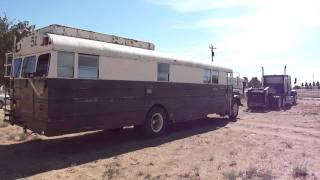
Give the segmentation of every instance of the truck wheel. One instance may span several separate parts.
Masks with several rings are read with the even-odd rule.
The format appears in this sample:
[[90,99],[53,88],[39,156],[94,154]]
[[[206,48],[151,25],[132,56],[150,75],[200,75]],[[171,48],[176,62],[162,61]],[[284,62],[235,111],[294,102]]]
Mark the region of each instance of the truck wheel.
[[293,101],[293,105],[297,105],[297,95],[294,95]]
[[239,107],[238,103],[234,102],[232,106],[231,111],[229,115],[229,119],[234,120],[237,118],[239,111]]
[[281,98],[277,99],[277,104],[276,108],[277,110],[281,110],[282,102]]
[[281,105],[284,109],[286,106],[286,102],[285,98],[281,98],[282,102],[281,101]]
[[4,104],[1,100],[0,102],[0,109],[2,109],[4,105]]
[[155,137],[160,135],[165,131],[167,124],[168,120],[166,111],[162,108],[157,106],[155,107],[153,107],[148,113],[146,117],[145,123],[143,128],[146,135],[150,137]]
[[251,107],[248,101],[247,102],[247,108],[250,109],[251,109]]

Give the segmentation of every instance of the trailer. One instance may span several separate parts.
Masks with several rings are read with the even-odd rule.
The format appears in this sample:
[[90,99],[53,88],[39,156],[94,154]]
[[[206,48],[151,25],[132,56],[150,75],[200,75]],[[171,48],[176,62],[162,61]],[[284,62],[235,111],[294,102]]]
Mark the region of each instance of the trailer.
[[[262,87],[260,88],[252,88],[248,89],[247,96],[247,105],[249,109],[260,108],[270,108],[279,109],[289,105],[291,106],[296,104],[297,102],[297,93],[296,91],[292,89],[291,82],[291,77],[288,75],[286,75],[286,66],[285,66],[283,75],[264,75],[264,70],[262,66]],[[296,84],[296,79],[295,82]]]
[[10,100],[10,108],[5,108],[5,120],[13,124],[43,135],[52,136],[86,131],[121,128],[125,126],[132,126],[141,128],[147,135],[154,136],[161,135],[169,124],[203,118],[210,114],[214,113],[234,119],[238,116],[238,111],[241,104],[239,97],[233,94],[232,78],[233,74],[231,69],[201,63],[191,60],[163,54],[156,52],[152,43],[114,36],[73,28],[57,25],[52,25],[36,31],[17,43],[13,56],[12,65],[5,67],[12,67],[10,76],[6,76],[8,96]]

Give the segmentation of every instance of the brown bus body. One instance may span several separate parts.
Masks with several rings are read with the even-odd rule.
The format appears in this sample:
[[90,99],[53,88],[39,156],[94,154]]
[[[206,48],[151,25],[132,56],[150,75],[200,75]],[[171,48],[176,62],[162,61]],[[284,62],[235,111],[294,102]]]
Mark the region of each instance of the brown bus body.
[[155,82],[104,80],[70,79],[40,78],[36,78],[31,80],[40,96],[36,94],[28,79],[15,79],[14,84],[15,102],[12,122],[40,134],[51,136],[87,131],[118,128],[125,126],[136,125],[134,126],[143,125],[148,111],[154,106],[160,106],[164,108],[169,118],[170,123],[203,118],[208,114],[215,113],[223,115],[229,114],[226,91],[232,89],[225,85],[180,83]]

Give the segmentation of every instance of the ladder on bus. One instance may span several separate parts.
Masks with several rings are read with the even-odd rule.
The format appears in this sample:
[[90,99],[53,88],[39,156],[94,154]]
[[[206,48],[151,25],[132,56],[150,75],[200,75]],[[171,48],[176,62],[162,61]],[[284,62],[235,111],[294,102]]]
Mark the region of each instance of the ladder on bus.
[[11,73],[12,69],[13,55],[12,53],[7,53],[6,56],[4,67],[4,87],[3,85],[4,91],[4,104],[3,108],[4,114],[4,121],[7,122],[11,123],[13,122],[14,108],[13,109],[14,103],[14,78]]

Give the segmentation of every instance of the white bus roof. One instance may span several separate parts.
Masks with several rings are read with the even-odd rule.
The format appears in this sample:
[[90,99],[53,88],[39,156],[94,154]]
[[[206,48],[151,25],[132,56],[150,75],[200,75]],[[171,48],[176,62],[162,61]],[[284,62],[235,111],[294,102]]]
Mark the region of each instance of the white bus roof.
[[80,38],[73,37],[54,34],[48,34],[52,45],[53,50],[62,51],[66,51],[82,53],[96,55],[100,55],[110,57],[129,58],[142,61],[147,61],[151,60],[155,61],[168,63],[173,64],[177,64],[189,66],[194,66],[208,68],[212,68],[221,71],[232,72],[232,69],[216,66],[211,65],[213,64],[206,63],[202,63],[189,59],[178,57],[157,52],[144,49],[125,46],[98,41]]

